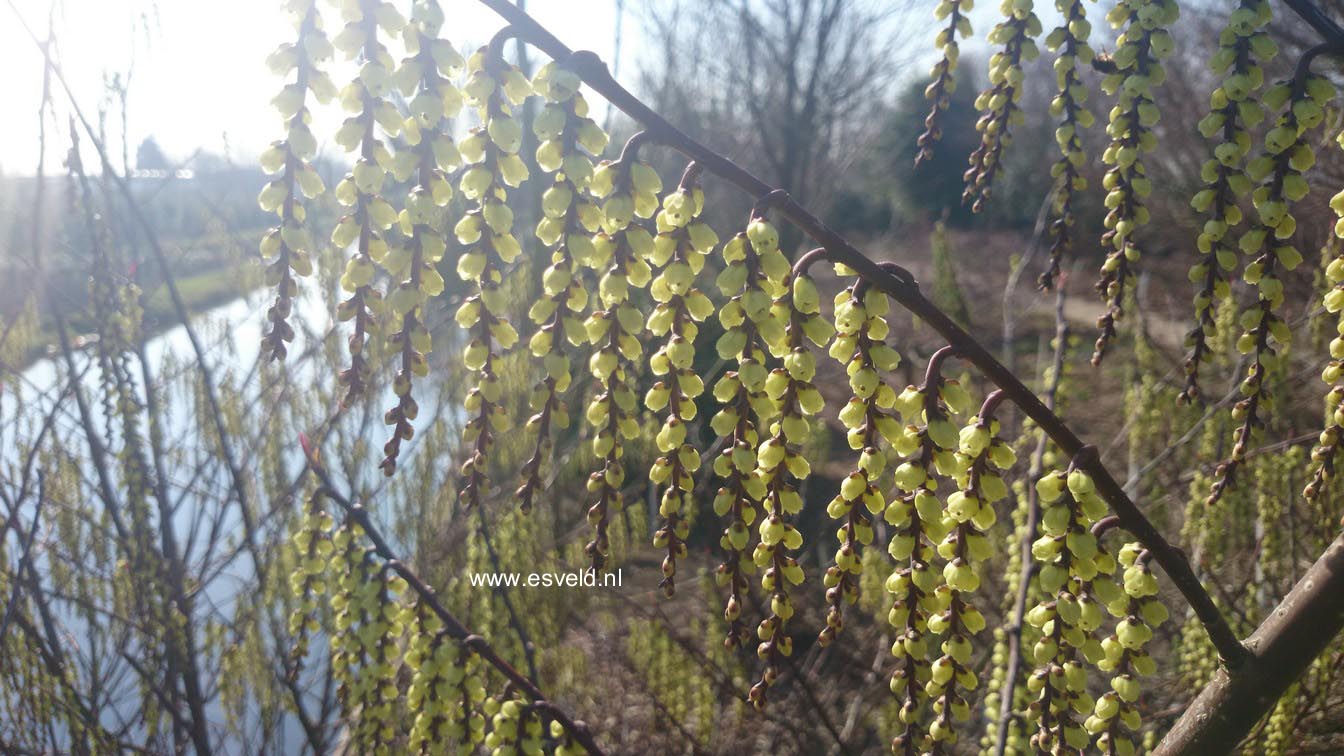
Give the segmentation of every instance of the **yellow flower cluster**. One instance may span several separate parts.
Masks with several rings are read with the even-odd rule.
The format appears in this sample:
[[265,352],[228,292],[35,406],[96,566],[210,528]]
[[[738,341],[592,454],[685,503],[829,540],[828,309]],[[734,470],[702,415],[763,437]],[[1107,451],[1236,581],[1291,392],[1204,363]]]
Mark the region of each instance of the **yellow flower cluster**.
[[1106,515],[1106,505],[1097,494],[1092,479],[1080,470],[1048,473],[1035,484],[1041,505],[1040,536],[1032,545],[1032,556],[1040,565],[1037,580],[1041,601],[1026,614],[1026,621],[1041,633],[1030,654],[1037,666],[1027,682],[1028,691],[1035,697],[1026,714],[1037,726],[1030,745],[1038,751],[1084,750],[1089,742],[1088,733],[1076,719],[1093,711],[1094,701],[1087,689],[1087,663],[1096,661],[1100,646],[1092,635],[1103,621],[1102,604],[1092,593],[1114,583],[1096,578],[1114,571],[1114,559],[1100,548],[1098,537],[1090,527]]
[[590,475],[587,488],[597,499],[587,514],[594,531],[594,536],[585,549],[595,569],[604,568],[609,556],[608,526],[611,514],[622,507],[624,440],[636,438],[640,431],[636,416],[638,405],[633,372],[643,354],[640,338],[645,326],[645,318],[631,298],[632,290],[647,287],[653,274],[646,260],[652,255],[654,236],[634,218],[651,218],[658,207],[661,180],[652,168],[627,154],[615,162],[602,162],[594,172],[588,188],[602,201],[601,230],[592,238],[591,268],[602,273],[597,288],[603,309],[591,313],[585,323],[587,337],[594,350],[588,365],[599,389],[587,407],[586,418],[596,432],[593,439],[593,454],[602,461],[602,467]]
[[353,329],[348,341],[351,358],[350,367],[341,373],[340,381],[346,388],[346,404],[363,395],[371,376],[368,348],[380,293],[372,285],[378,264],[385,260],[393,243],[384,235],[398,220],[397,210],[380,195],[389,173],[394,171],[394,157],[377,133],[380,127],[389,138],[399,136],[404,121],[388,97],[394,83],[395,63],[380,37],[380,32],[394,36],[403,30],[406,22],[391,3],[362,0],[340,6],[346,25],[333,39],[334,47],[348,58],[358,57],[362,60],[357,77],[340,92],[341,105],[350,114],[336,133],[335,141],[346,150],[358,155],[353,167],[335,189],[336,201],[351,210],[340,218],[330,240],[340,250],[354,246],[354,253],[348,261],[340,285],[351,296],[340,304],[336,313],[341,321],[352,321]]
[[993,547],[986,534],[996,521],[994,504],[1009,495],[1002,474],[1017,460],[1011,445],[999,438],[1000,423],[992,415],[1003,394],[991,394],[978,415],[972,417],[960,433],[953,474],[959,489],[947,497],[940,528],[948,533],[937,546],[938,555],[945,560],[941,583],[932,596],[940,610],[928,618],[928,631],[944,637],[941,647],[942,656],[933,663],[926,691],[934,701],[930,734],[936,743],[956,744],[957,738],[953,723],[970,719],[970,704],[964,693],[973,693],[980,683],[972,667],[973,640],[986,626],[985,616],[974,606],[972,595],[980,585],[979,568],[991,555]]
[[935,493],[939,474],[951,478],[958,468],[956,452],[960,445],[959,433],[950,420],[952,413],[963,414],[969,409],[970,397],[957,381],[941,376],[941,364],[953,354],[947,347],[932,356],[923,387],[908,386],[897,398],[894,406],[905,426],[889,415],[877,418],[877,429],[904,460],[893,474],[900,493],[887,507],[883,517],[893,530],[887,550],[897,564],[884,586],[894,597],[887,619],[897,634],[890,651],[899,661],[890,681],[890,689],[902,703],[899,713],[900,730],[891,743],[895,752],[924,752],[933,746],[931,735],[924,725],[925,705],[929,699],[927,687],[932,679],[932,667],[928,659],[930,618],[946,609],[936,594],[939,579],[933,564],[933,546],[949,534],[944,524],[944,507]]
[[1263,121],[1266,115],[1258,95],[1265,79],[1262,64],[1276,56],[1277,48],[1265,29],[1272,17],[1268,0],[1242,0],[1219,35],[1219,49],[1210,62],[1215,73],[1225,76],[1210,97],[1211,112],[1198,124],[1205,139],[1216,140],[1211,156],[1200,169],[1204,187],[1192,198],[1192,206],[1205,218],[1197,243],[1200,259],[1190,270],[1190,278],[1197,288],[1194,300],[1196,324],[1186,338],[1191,352],[1185,366],[1186,383],[1180,399],[1187,402],[1198,398],[1199,367],[1213,353],[1209,342],[1216,330],[1215,303],[1230,296],[1229,275],[1239,267],[1232,231],[1242,224],[1243,214],[1237,199],[1250,193],[1252,183],[1245,171],[1245,160],[1253,145],[1250,131]]
[[330,534],[335,522],[321,507],[321,497],[316,493],[311,496],[300,524],[291,539],[296,562],[290,576],[290,591],[296,602],[288,621],[288,631],[293,640],[290,659],[295,667],[307,656],[310,638],[321,629],[318,614],[319,600],[327,591],[326,575],[333,550]]
[[398,576],[388,577],[386,566],[377,565],[371,548],[365,545],[363,529],[356,524],[348,523],[333,536],[331,566],[338,589],[330,599],[330,606],[335,615],[334,631],[330,636],[332,673],[338,684],[338,697],[344,714],[353,724],[351,736],[362,753],[389,754],[399,728],[396,707],[401,695],[397,683],[398,643],[405,630],[397,597],[407,591],[406,582]]
[[462,465],[459,486],[460,496],[471,506],[479,505],[489,484],[486,465],[495,434],[509,430],[510,418],[500,402],[502,390],[495,364],[501,355],[515,345],[519,337],[506,315],[506,269],[523,251],[513,232],[514,213],[507,203],[509,187],[517,187],[527,178],[528,170],[518,153],[522,143],[522,127],[513,110],[532,92],[530,84],[517,68],[502,60],[496,42],[475,52],[467,62],[468,79],[462,90],[468,104],[478,109],[483,125],[472,130],[458,146],[467,167],[461,176],[459,190],[472,205],[454,227],[458,241],[467,248],[458,259],[457,271],[462,280],[475,283],[475,293],[467,298],[456,313],[457,323],[471,335],[464,352],[465,366],[477,373],[477,384],[468,393],[465,404],[469,416],[462,439],[473,450]]
[[898,368],[901,356],[883,341],[890,331],[885,317],[891,304],[885,295],[857,281],[834,298],[834,322],[837,335],[829,349],[829,355],[845,367],[852,393],[851,400],[840,410],[840,419],[847,429],[848,446],[860,453],[858,465],[843,481],[839,493],[828,505],[827,513],[842,524],[836,534],[840,545],[824,578],[828,608],[826,623],[817,640],[823,645],[829,645],[843,628],[843,606],[857,602],[863,568],[862,548],[873,540],[872,516],[885,512],[886,500],[880,488],[879,480],[885,470],[887,457],[880,445],[879,421],[890,414],[896,399],[896,394],[881,376]]
[[[717,582],[730,590],[724,613],[730,626],[725,644],[741,646],[750,641],[752,631],[741,618],[743,595],[748,588],[747,576],[755,571],[755,564],[748,556],[752,547],[751,526],[755,524],[766,492],[764,481],[755,475],[760,434],[775,414],[775,406],[764,390],[768,375],[769,356],[764,333],[768,330],[775,339],[780,335],[771,316],[771,301],[785,292],[791,265],[776,244],[763,246],[761,255],[746,233],[738,233],[723,246],[724,268],[715,281],[720,293],[728,300],[717,314],[724,332],[715,345],[719,358],[737,365],[735,370],[728,370],[712,389],[720,408],[711,421],[711,428],[728,442],[713,464],[715,475],[724,481],[714,498],[714,511],[727,522],[720,541],[726,557],[715,573]],[[756,236],[768,236],[773,229],[762,221]]]
[[[1313,475],[1303,494],[1309,500],[1315,500],[1320,494],[1323,487],[1333,479],[1335,458],[1344,429],[1344,314],[1344,252],[1338,240],[1344,237],[1344,190],[1331,197],[1330,205],[1337,218],[1333,231],[1335,239],[1333,244],[1336,254],[1326,267],[1325,274],[1327,289],[1323,297],[1323,304],[1326,311],[1336,316],[1336,336],[1330,343],[1330,360],[1322,371],[1321,379],[1330,387],[1325,398],[1325,426],[1312,453]],[[1344,149],[1344,132],[1335,137],[1338,145]]]
[[469,756],[477,752],[477,747],[485,741],[486,721],[481,706],[487,698],[481,660],[464,642],[457,645],[454,667],[463,671],[461,679],[454,683],[448,693],[455,701],[453,709],[457,715],[450,722],[447,732],[450,739],[458,744],[457,753],[461,756]]
[[493,756],[541,756],[544,752],[542,748],[543,725],[535,709],[522,700],[511,697],[498,696],[485,699],[483,710],[490,719],[490,732],[485,736],[484,744]]
[[939,0],[934,12],[935,19],[943,24],[935,39],[935,46],[942,54],[930,71],[931,83],[925,88],[925,97],[933,103],[925,120],[925,130],[918,138],[917,143],[919,150],[916,160],[918,164],[932,157],[934,144],[941,138],[940,116],[949,107],[951,94],[955,92],[957,83],[955,75],[959,60],[959,50],[958,37],[967,38],[972,32],[971,24],[965,13],[973,8],[973,0]]
[[1021,123],[1024,117],[1019,105],[1024,77],[1023,64],[1036,59],[1040,54],[1033,39],[1042,33],[1041,23],[1034,12],[1032,0],[1003,0],[1000,7],[1005,18],[990,31],[988,42],[1002,47],[990,57],[988,75],[989,87],[976,98],[975,107],[982,113],[975,126],[981,134],[981,143],[970,157],[970,166],[965,174],[966,186],[962,200],[970,204],[975,212],[979,212],[990,195],[994,178],[1001,165],[1003,149],[1011,142],[1011,127]]
[[1137,703],[1140,692],[1138,677],[1156,673],[1156,663],[1143,647],[1154,637],[1152,629],[1166,621],[1169,613],[1157,597],[1158,585],[1148,566],[1140,543],[1128,543],[1121,549],[1118,559],[1124,570],[1122,580],[1123,590],[1113,590],[1114,595],[1106,599],[1109,612],[1119,619],[1113,634],[1101,642],[1101,658],[1095,660],[1101,670],[1113,673],[1110,683],[1111,689],[1096,700],[1094,711],[1085,722],[1086,729],[1096,737],[1096,746],[1101,752],[1130,756],[1138,751],[1136,740],[1142,723]]
[[1097,285],[1107,304],[1107,312],[1097,321],[1101,330],[1091,361],[1099,365],[1116,331],[1115,324],[1123,315],[1127,294],[1141,252],[1133,234],[1148,222],[1150,214],[1144,203],[1152,188],[1142,157],[1156,147],[1157,139],[1153,130],[1161,116],[1152,92],[1165,81],[1166,73],[1161,61],[1173,52],[1174,42],[1166,28],[1176,22],[1180,12],[1175,0],[1121,0],[1107,15],[1110,24],[1120,32],[1112,58],[1116,71],[1103,77],[1102,89],[1118,99],[1111,111],[1107,132],[1111,140],[1101,159],[1110,167],[1103,180],[1107,213],[1102,245],[1110,248]]
[[295,276],[306,276],[312,272],[312,257],[316,247],[305,225],[306,215],[303,198],[313,198],[324,192],[323,182],[311,162],[316,155],[317,142],[309,127],[311,116],[307,106],[309,93],[320,102],[329,101],[335,94],[335,87],[320,66],[332,56],[332,46],[324,33],[315,0],[291,0],[285,4],[297,23],[298,37],[295,42],[283,44],[268,57],[267,64],[275,75],[286,76],[294,70],[294,77],[272,101],[285,122],[286,138],[273,142],[261,156],[261,164],[266,173],[280,174],[264,187],[259,198],[262,208],[279,216],[280,223],[262,236],[260,252],[267,263],[265,271],[267,285],[276,287],[276,299],[267,312],[268,329],[263,336],[263,353],[271,359],[284,359],[295,332],[288,321],[297,287]]
[[1264,152],[1247,164],[1246,172],[1251,181],[1260,183],[1250,195],[1257,214],[1256,222],[1239,238],[1240,251],[1254,258],[1243,269],[1243,279],[1257,290],[1257,302],[1240,313],[1239,322],[1243,330],[1236,344],[1237,351],[1252,358],[1239,388],[1242,399],[1233,407],[1232,416],[1237,423],[1230,460],[1218,468],[1209,498],[1214,501],[1226,490],[1237,467],[1245,460],[1253,435],[1261,429],[1273,408],[1273,396],[1269,389],[1270,374],[1281,366],[1291,339],[1291,328],[1279,313],[1284,297],[1284,286],[1279,273],[1295,269],[1304,258],[1295,245],[1296,221],[1291,207],[1307,195],[1309,186],[1303,173],[1315,164],[1315,153],[1308,134],[1324,120],[1326,105],[1335,97],[1335,87],[1324,77],[1306,72],[1295,80],[1276,83],[1266,91],[1262,101],[1271,112],[1283,111],[1264,137]]
[[1051,173],[1056,182],[1052,205],[1053,220],[1050,229],[1052,237],[1049,268],[1038,280],[1042,288],[1051,289],[1059,272],[1061,260],[1072,244],[1071,233],[1075,220],[1073,206],[1074,196],[1087,188],[1087,181],[1081,174],[1085,159],[1079,131],[1092,127],[1095,119],[1086,106],[1088,91],[1080,76],[1079,67],[1091,64],[1095,54],[1088,43],[1092,25],[1086,18],[1084,0],[1056,0],[1056,7],[1063,17],[1063,23],[1048,35],[1045,42],[1046,48],[1056,53],[1054,67],[1058,92],[1050,106],[1050,113],[1060,120],[1055,135],[1062,157],[1052,166]]
[[429,370],[426,358],[432,339],[424,321],[424,303],[443,292],[444,282],[436,267],[447,249],[440,227],[444,208],[454,193],[446,172],[460,164],[460,156],[448,132],[446,119],[456,115],[461,105],[461,95],[447,78],[463,65],[461,57],[451,45],[437,38],[445,17],[436,0],[417,0],[403,35],[408,54],[395,74],[399,90],[407,97],[410,116],[403,122],[401,143],[394,159],[393,175],[399,182],[415,178],[398,217],[400,232],[406,244],[390,249],[381,262],[392,281],[401,281],[386,294],[388,316],[399,320],[400,326],[388,336],[388,346],[399,353],[400,363],[392,385],[398,403],[386,412],[383,422],[394,427],[392,437],[385,445],[381,468],[388,477],[395,471],[402,441],[411,439],[418,406],[412,395],[412,376],[425,376]]
[[521,486],[516,493],[523,511],[529,511],[542,482],[542,465],[551,448],[551,426],[565,430],[571,421],[568,405],[560,397],[568,390],[573,376],[569,350],[588,343],[582,315],[590,301],[581,266],[590,263],[595,253],[591,236],[600,230],[601,212],[588,189],[594,170],[593,158],[606,148],[607,136],[588,115],[588,104],[579,92],[580,81],[574,73],[552,63],[542,67],[533,79],[533,89],[545,97],[546,103],[532,125],[539,144],[535,157],[542,170],[552,174],[552,184],[542,195],[542,214],[536,229],[536,237],[551,249],[550,264],[542,273],[543,297],[531,306],[528,317],[538,327],[529,342],[530,352],[540,363],[544,376],[532,390],[527,431],[537,434],[533,456],[523,465]]
[[[766,513],[759,526],[760,541],[753,552],[753,562],[763,571],[760,585],[771,595],[770,614],[757,626],[758,655],[766,664],[760,681],[749,691],[749,699],[757,708],[764,706],[767,689],[777,678],[782,660],[792,654],[793,644],[786,627],[795,610],[787,587],[801,584],[804,572],[790,552],[802,547],[802,533],[787,519],[801,511],[803,502],[796,483],[810,476],[810,466],[799,448],[812,431],[809,419],[823,410],[824,400],[812,381],[816,373],[816,359],[804,344],[805,337],[818,346],[826,346],[833,333],[831,324],[820,316],[820,299],[815,285],[803,270],[792,277],[791,286],[777,296],[757,324],[771,355],[784,363],[771,371],[764,381],[764,391],[775,407],[768,437],[757,448],[755,476],[764,483],[763,505]],[[748,226],[747,237],[758,259],[780,252],[777,229],[760,217]]]
[[687,432],[697,413],[696,399],[704,392],[704,383],[694,370],[695,342],[701,322],[715,311],[711,300],[696,287],[696,280],[704,268],[706,258],[718,243],[718,236],[699,218],[704,202],[703,192],[694,180],[695,170],[688,169],[688,181],[663,198],[663,206],[656,219],[658,232],[646,263],[658,271],[649,288],[656,305],[646,324],[652,336],[667,339],[648,360],[654,376],[666,376],[656,381],[646,394],[645,405],[653,412],[665,412],[664,424],[654,439],[661,455],[650,470],[650,481],[664,487],[659,510],[664,521],[655,535],[655,543],[666,550],[661,586],[669,597],[675,589],[676,560],[684,555],[693,507],[691,496],[695,484],[694,475],[701,465],[700,454]]
[[422,602],[416,601],[404,609],[402,622],[411,630],[403,660],[411,675],[405,699],[406,706],[414,715],[408,739],[409,748],[418,755],[442,752],[449,737],[453,722],[460,717],[460,701],[453,695],[455,688],[465,682],[466,670],[459,666],[456,645],[443,631],[442,620]]

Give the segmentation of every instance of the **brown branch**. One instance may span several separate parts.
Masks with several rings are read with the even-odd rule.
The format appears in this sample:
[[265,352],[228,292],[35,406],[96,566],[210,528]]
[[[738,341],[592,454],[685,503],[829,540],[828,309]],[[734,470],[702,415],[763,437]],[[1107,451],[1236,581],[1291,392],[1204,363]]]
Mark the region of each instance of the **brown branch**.
[[[615,81],[600,58],[590,51],[573,51],[509,0],[479,0],[515,27],[518,35],[563,64],[608,101],[645,127],[655,142],[676,150],[711,172],[755,197],[769,197],[771,206],[828,251],[829,259],[847,266],[938,332],[961,358],[974,365],[1046,433],[1067,456],[1075,456],[1085,446],[1082,440],[1008,369],[967,332],[921,294],[913,276],[897,264],[872,261],[787,194],[771,186],[730,159],[720,155],[681,131]],[[1098,493],[1121,519],[1123,526],[1147,547],[1194,610],[1224,662],[1235,666],[1249,656],[1196,576],[1184,553],[1168,542],[1137,507],[1094,454],[1081,466],[1093,479]]]
[[1283,0],[1288,7],[1321,35],[1326,42],[1334,45],[1344,44],[1344,28],[1328,17],[1313,0]]
[[597,743],[586,723],[572,718],[564,711],[550,702],[536,683],[515,668],[498,654],[486,639],[473,633],[444,606],[433,589],[422,580],[417,573],[400,560],[372,521],[366,509],[351,500],[337,490],[325,468],[318,462],[314,454],[309,453],[309,467],[320,479],[322,493],[341,507],[355,523],[361,527],[373,546],[376,554],[386,562],[387,566],[402,577],[425,605],[441,620],[447,635],[463,643],[533,701],[533,706],[544,711],[564,728],[574,739],[591,753],[601,756],[604,752]]
[[1219,670],[1155,749],[1155,755],[1231,753],[1243,738],[1344,627],[1344,535],[1339,536],[1246,642],[1251,659],[1239,669]]

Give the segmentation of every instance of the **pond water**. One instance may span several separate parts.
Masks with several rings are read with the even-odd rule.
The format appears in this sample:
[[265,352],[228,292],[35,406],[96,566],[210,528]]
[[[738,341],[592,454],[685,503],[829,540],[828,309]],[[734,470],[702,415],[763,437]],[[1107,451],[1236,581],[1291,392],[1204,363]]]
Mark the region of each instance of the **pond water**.
[[[145,351],[159,390],[164,435],[171,447],[167,451],[170,495],[176,499],[173,521],[181,550],[196,575],[202,563],[219,564],[197,599],[197,619],[213,614],[227,619],[239,603],[251,599],[254,584],[251,561],[244,555],[224,561],[228,545],[237,543],[241,534],[240,517],[223,478],[209,482],[192,480],[197,468],[190,461],[210,452],[200,433],[213,434],[214,428],[195,430],[200,417],[193,408],[189,377],[196,360],[186,327],[178,323],[147,340]],[[59,403],[48,443],[71,443],[79,456],[85,453],[80,414],[71,396],[61,397],[70,373],[63,355],[36,360],[21,372],[16,390],[0,392],[0,464],[9,469],[20,457],[20,441],[33,437],[36,425]],[[249,376],[258,357],[266,310],[274,294],[263,289],[195,316],[192,322],[218,384],[241,389],[250,408],[262,399],[255,375]],[[52,608],[68,641],[68,653],[76,663],[95,646],[87,619],[66,602],[54,600]],[[314,334],[326,333],[333,325],[326,299],[311,286],[294,301],[294,321],[304,323]],[[105,421],[99,404],[101,372],[92,351],[74,353],[74,370],[82,373],[81,383],[99,433],[104,433]],[[106,726],[117,727],[119,717],[134,718],[139,699],[133,675],[112,699],[126,704],[104,717]],[[46,511],[35,558],[40,572],[65,549],[51,542],[50,510]],[[243,753],[242,743],[230,743],[219,728],[227,716],[217,702],[207,712],[223,753]],[[289,370],[299,386],[321,379],[312,361],[290,359]],[[292,744],[302,740],[296,722],[283,728],[282,738]],[[250,457],[247,438],[233,439],[239,457]],[[298,332],[290,354],[297,354],[306,346],[304,332]],[[32,523],[32,501],[20,514],[20,522]],[[132,369],[143,402],[142,376],[137,363]],[[223,536],[213,548],[207,535],[212,529]],[[297,469],[300,451],[294,449],[291,468]]]

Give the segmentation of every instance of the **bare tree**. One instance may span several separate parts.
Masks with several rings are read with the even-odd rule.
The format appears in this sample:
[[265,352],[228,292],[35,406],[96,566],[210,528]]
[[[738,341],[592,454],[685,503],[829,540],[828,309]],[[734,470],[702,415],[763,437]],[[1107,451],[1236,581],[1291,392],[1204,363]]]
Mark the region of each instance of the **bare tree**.
[[656,108],[719,151],[764,168],[765,178],[801,201],[828,195],[843,172],[871,149],[877,132],[875,117],[904,64],[902,41],[923,31],[926,13],[910,12],[914,3],[877,4],[860,0],[679,0],[650,9],[645,30],[659,54],[642,73],[643,86]]

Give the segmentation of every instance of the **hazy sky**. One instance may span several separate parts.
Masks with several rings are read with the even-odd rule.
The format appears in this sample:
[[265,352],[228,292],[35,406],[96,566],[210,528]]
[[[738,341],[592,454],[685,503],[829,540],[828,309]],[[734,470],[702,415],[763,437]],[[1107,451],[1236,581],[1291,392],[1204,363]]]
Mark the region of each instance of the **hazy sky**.
[[[220,153],[227,147],[235,160],[249,160],[281,133],[281,123],[268,101],[283,83],[265,68],[265,57],[281,42],[293,39],[293,31],[277,0],[57,0],[56,33],[60,60],[81,107],[92,121],[104,96],[103,76],[131,71],[128,128],[133,162],[135,145],[152,133],[170,158],[182,158],[198,147]],[[0,121],[0,170],[12,174],[31,174],[35,169],[38,128],[36,110],[41,96],[42,62],[40,52],[15,18],[10,1],[39,37],[46,37],[48,0],[6,0],[0,3],[0,71],[4,81],[5,115]],[[530,0],[528,10],[571,47],[591,49],[610,60],[616,14],[614,0]],[[448,16],[443,35],[460,45],[484,43],[502,24],[491,11],[470,0],[447,0],[442,4]],[[69,143],[48,148],[48,170],[60,171],[60,158]],[[322,0],[329,34],[339,28],[339,13]],[[626,11],[626,40],[638,33],[642,21]],[[110,139],[120,151],[120,124],[109,124]],[[58,114],[67,111],[64,95],[57,98]],[[67,139],[62,115],[60,141]]]
[[[294,37],[279,0],[8,0],[0,3],[0,67],[7,110],[0,120],[0,172],[31,175],[37,163],[37,107],[41,94],[42,57],[13,10],[40,36],[46,36],[48,9],[54,2],[58,57],[81,108],[94,120],[104,96],[103,77],[130,71],[128,132],[132,162],[136,145],[152,133],[171,159],[182,159],[197,147],[247,162],[281,133],[281,124],[268,102],[282,82],[265,68],[264,59],[276,45]],[[611,60],[617,0],[528,0],[527,9],[570,47],[592,49],[607,60]],[[483,43],[502,25],[498,17],[473,0],[443,0],[449,20],[442,33],[460,45]],[[648,0],[625,0],[624,35],[620,77],[629,86],[635,79]],[[48,147],[48,171],[59,173],[68,138],[65,129],[68,102],[59,91],[55,97],[60,121]],[[978,7],[974,16],[977,37],[982,38],[996,19],[997,9]],[[108,133],[116,154],[121,150],[120,109],[112,107]],[[329,33],[339,24],[338,13],[323,0]],[[1048,29],[1056,18],[1042,13]],[[334,104],[325,118],[338,118]],[[348,72],[335,76],[339,86]],[[97,165],[89,154],[85,164]]]

